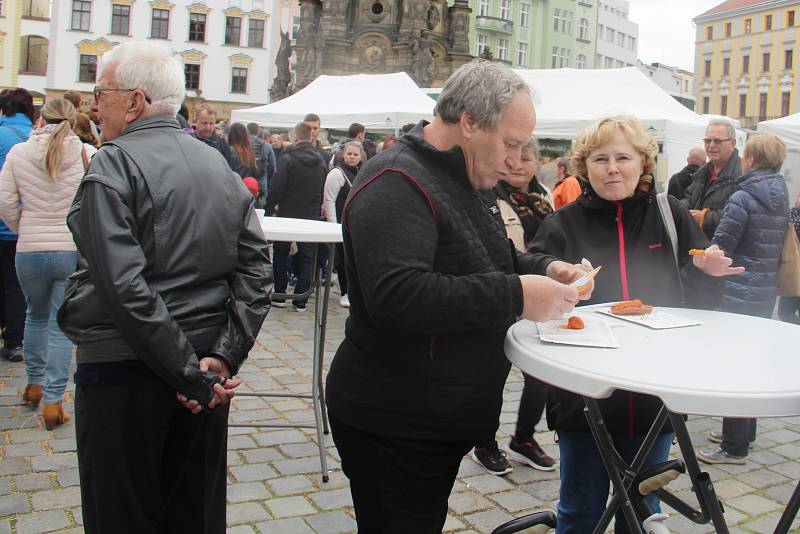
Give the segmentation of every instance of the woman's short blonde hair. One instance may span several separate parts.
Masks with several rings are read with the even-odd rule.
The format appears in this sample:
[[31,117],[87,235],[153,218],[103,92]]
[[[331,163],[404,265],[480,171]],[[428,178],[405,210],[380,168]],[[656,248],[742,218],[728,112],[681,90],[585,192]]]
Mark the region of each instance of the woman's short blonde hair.
[[644,129],[635,117],[628,115],[619,115],[604,118],[587,126],[579,132],[572,148],[571,173],[588,179],[588,175],[586,161],[590,153],[602,145],[610,141],[618,131],[622,132],[633,146],[642,156],[644,160],[643,169],[644,180],[652,184],[652,175],[655,169],[655,158],[658,151],[658,146],[656,142]]
[[763,132],[752,134],[747,141],[744,150],[744,157],[752,158],[752,170],[763,169],[768,169],[779,170],[786,158],[786,147],[783,141],[777,136],[770,133]]

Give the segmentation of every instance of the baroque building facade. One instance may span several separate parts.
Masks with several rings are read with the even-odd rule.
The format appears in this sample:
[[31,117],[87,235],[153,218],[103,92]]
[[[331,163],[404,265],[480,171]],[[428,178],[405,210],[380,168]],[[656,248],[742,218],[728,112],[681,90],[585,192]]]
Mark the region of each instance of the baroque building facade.
[[294,49],[296,55],[295,72],[295,90],[302,88],[321,74],[338,75],[369,73],[379,74],[405,71],[422,87],[441,86],[454,70],[472,59],[468,41],[470,8],[467,0],[456,0],[450,4],[444,0],[300,0],[300,26]]

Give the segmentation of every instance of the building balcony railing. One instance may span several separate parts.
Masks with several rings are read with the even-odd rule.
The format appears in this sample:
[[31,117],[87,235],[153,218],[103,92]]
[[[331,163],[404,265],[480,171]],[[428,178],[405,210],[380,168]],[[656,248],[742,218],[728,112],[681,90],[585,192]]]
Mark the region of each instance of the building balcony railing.
[[511,35],[513,32],[513,21],[496,17],[484,16],[476,16],[476,29],[493,31]]
[[578,0],[578,4],[581,5],[589,7],[593,6],[591,0]]

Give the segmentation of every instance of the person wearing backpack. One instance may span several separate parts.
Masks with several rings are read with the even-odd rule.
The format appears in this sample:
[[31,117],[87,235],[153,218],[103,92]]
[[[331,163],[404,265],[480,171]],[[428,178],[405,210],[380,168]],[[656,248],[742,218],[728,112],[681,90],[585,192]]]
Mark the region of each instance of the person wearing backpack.
[[[0,221],[0,300],[2,304],[3,341],[4,345],[0,354],[4,359],[14,362],[20,362],[23,358],[23,342],[26,307],[24,296],[17,277],[15,263],[17,243],[17,235],[8,228],[4,222]],[[30,135],[35,114],[32,95],[24,88],[4,89],[0,94],[0,157],[0,168],[4,166],[7,155],[14,145],[27,141]]]
[[259,207],[264,205],[269,179],[273,174],[277,167],[277,160],[271,144],[264,141],[260,135],[260,128],[256,123],[252,122],[247,124],[247,130],[250,136],[251,148],[256,160],[256,163],[261,172],[261,176],[257,178],[259,182],[260,190],[260,194],[257,200]]

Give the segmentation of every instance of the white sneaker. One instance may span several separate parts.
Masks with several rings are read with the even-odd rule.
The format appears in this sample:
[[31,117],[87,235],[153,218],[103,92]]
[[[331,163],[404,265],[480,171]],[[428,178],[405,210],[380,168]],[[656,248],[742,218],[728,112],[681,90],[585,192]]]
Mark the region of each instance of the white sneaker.
[[349,298],[347,294],[344,294],[340,299],[339,304],[340,306],[345,308],[349,308],[350,306]]

